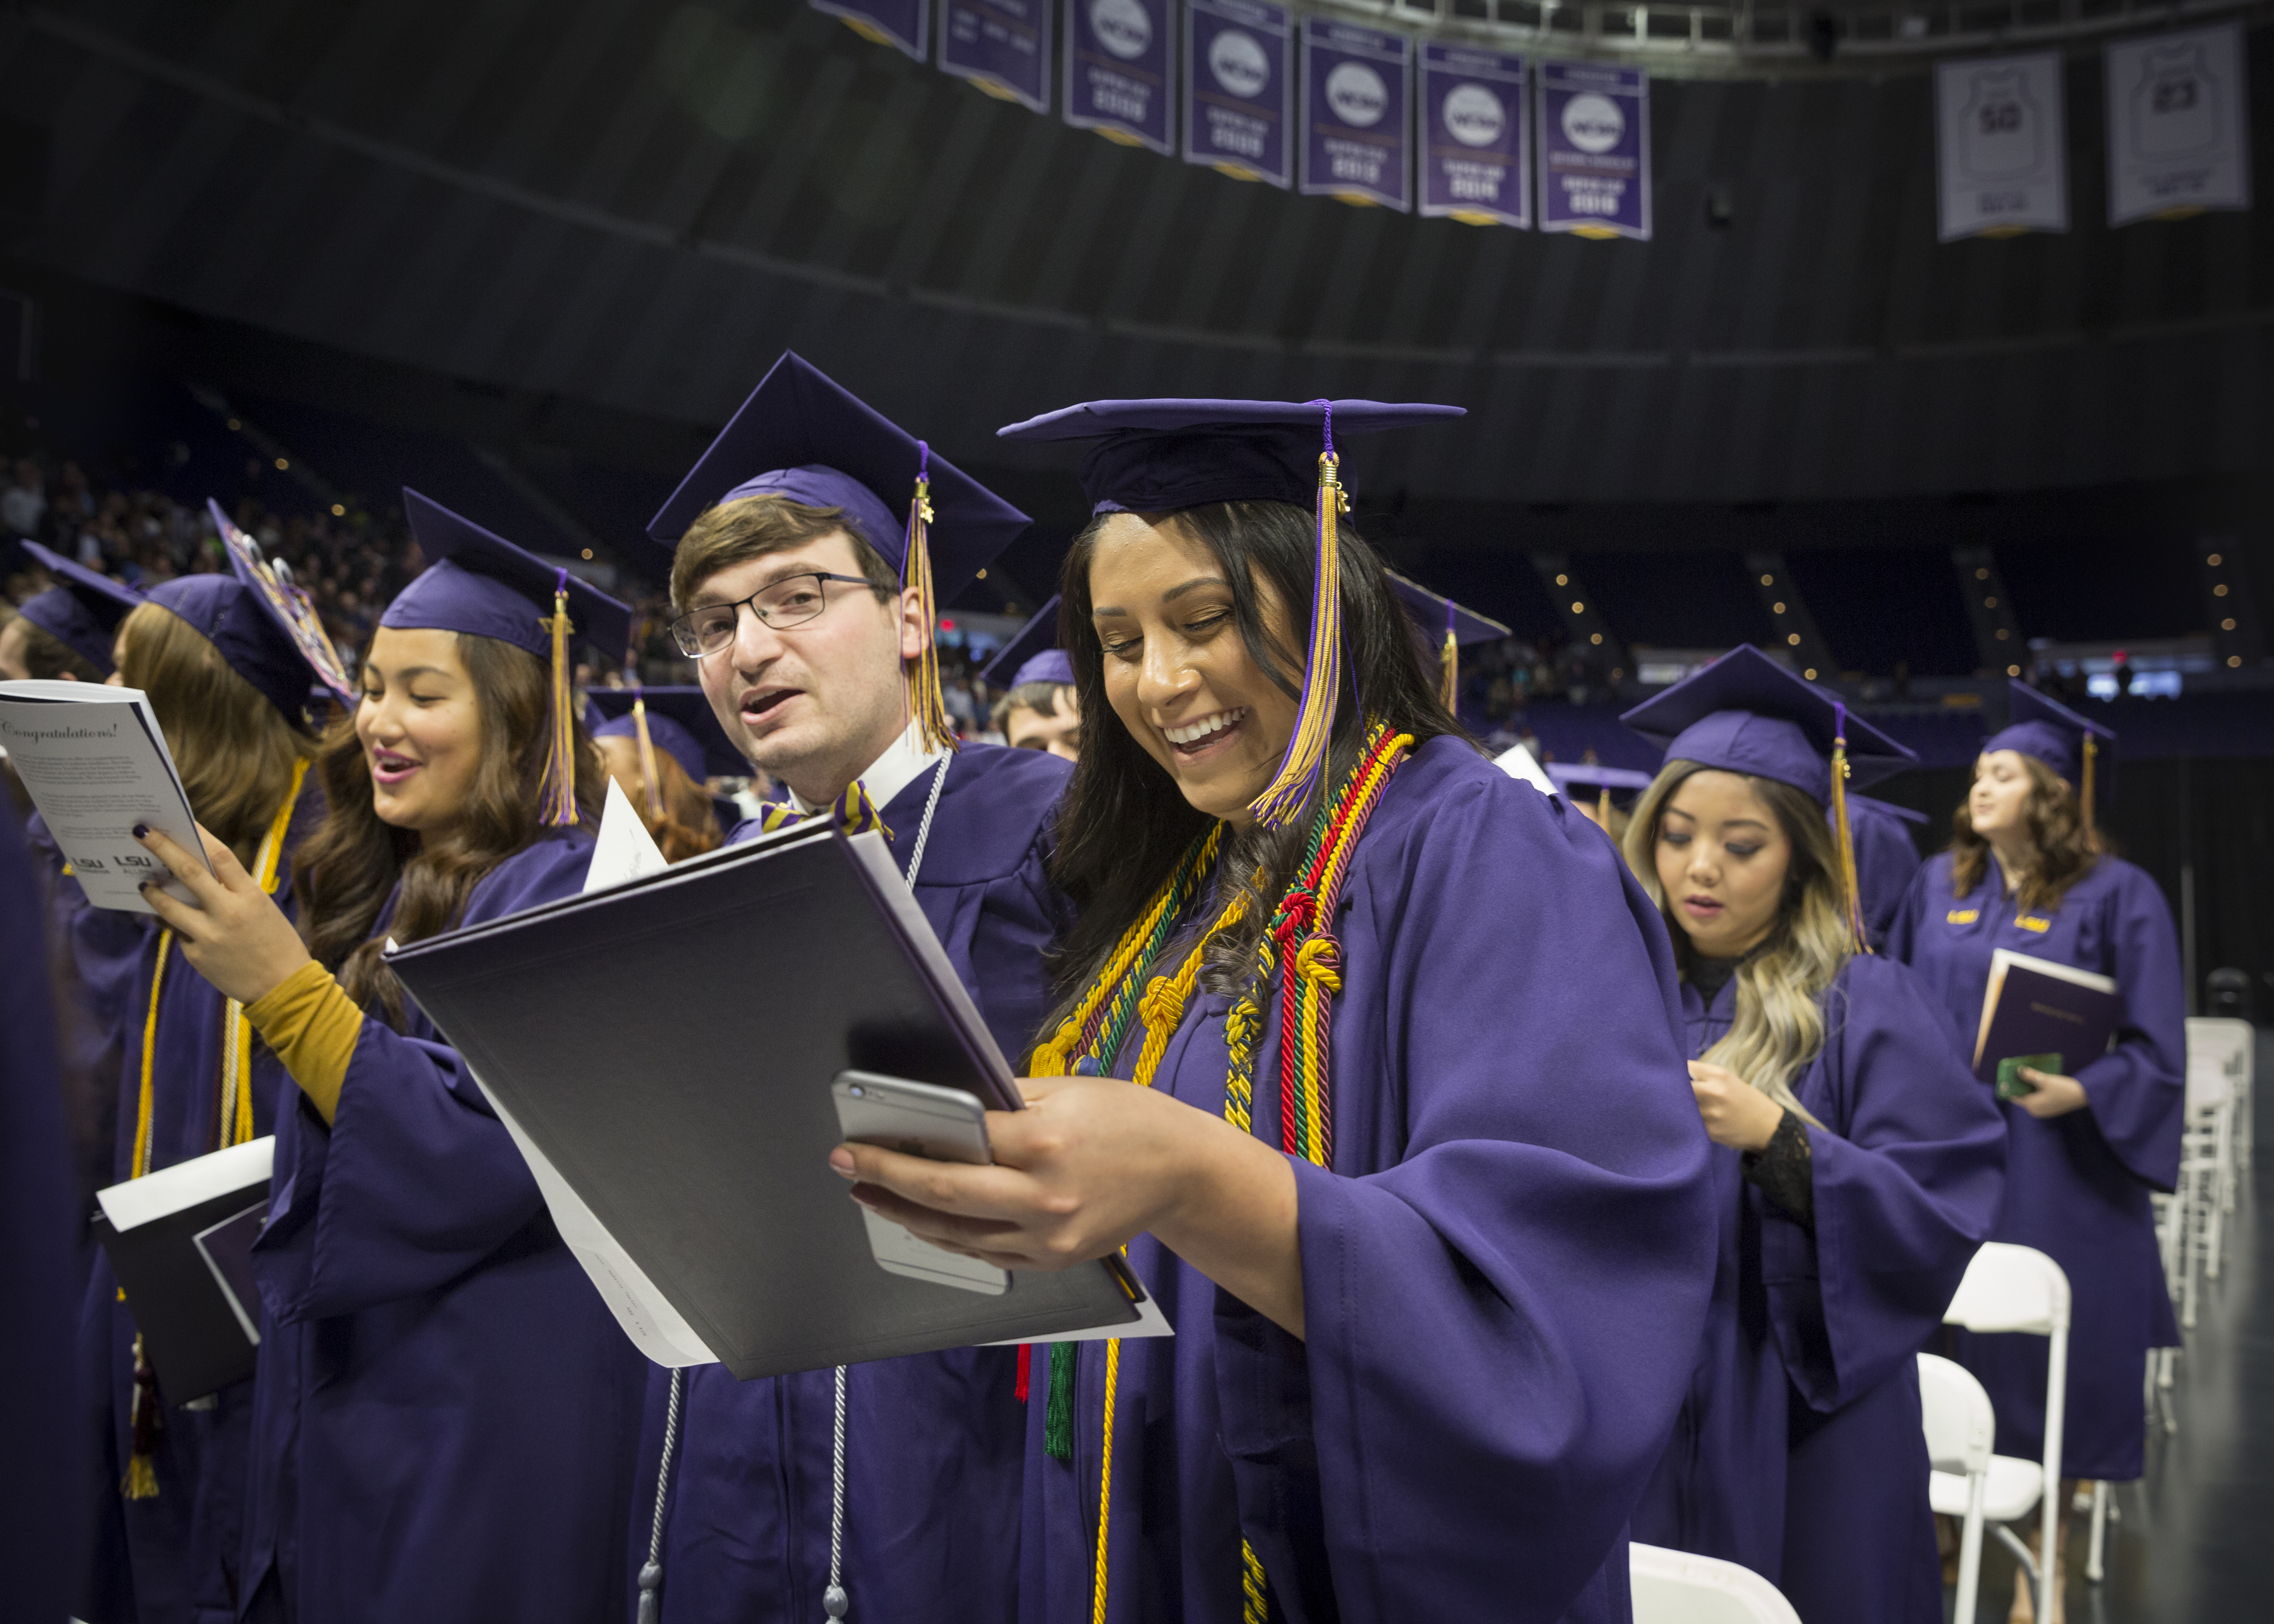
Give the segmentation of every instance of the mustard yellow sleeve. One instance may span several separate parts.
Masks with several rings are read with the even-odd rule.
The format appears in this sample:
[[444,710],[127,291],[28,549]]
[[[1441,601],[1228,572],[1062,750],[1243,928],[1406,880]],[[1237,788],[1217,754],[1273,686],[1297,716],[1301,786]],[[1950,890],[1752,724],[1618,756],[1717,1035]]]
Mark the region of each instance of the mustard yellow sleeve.
[[360,1034],[365,1015],[328,970],[312,959],[268,993],[245,1007],[248,1019],[327,1123],[334,1121],[343,1085]]

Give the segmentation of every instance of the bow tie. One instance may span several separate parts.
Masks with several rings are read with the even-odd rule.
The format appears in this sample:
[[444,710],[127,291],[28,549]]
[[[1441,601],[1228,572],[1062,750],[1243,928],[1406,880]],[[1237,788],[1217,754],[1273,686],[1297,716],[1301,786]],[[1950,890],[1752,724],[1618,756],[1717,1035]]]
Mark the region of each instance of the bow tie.
[[[827,814],[836,827],[849,838],[874,829],[890,841],[893,834],[858,778],[829,807]],[[802,822],[818,814],[808,813],[787,802],[764,802],[760,816],[761,829],[766,833]]]

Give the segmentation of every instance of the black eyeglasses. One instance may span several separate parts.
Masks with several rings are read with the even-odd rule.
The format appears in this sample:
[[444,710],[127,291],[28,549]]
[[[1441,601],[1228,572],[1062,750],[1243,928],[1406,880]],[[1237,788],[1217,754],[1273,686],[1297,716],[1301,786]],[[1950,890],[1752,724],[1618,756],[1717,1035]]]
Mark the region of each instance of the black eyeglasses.
[[746,604],[768,628],[779,631],[818,619],[829,605],[825,583],[834,582],[876,589],[865,577],[817,571],[794,575],[777,580],[745,599],[727,604],[701,605],[671,622],[672,635],[684,656],[699,659],[720,652],[734,643],[740,612]]

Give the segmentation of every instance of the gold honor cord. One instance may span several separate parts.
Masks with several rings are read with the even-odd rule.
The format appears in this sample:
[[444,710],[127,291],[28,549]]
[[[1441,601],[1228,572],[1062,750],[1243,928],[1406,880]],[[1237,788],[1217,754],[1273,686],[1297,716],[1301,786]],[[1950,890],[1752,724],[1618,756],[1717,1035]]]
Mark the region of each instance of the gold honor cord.
[[[253,1114],[251,1086],[252,1030],[243,1003],[232,998],[225,1001],[222,1046],[222,1083],[217,1136],[225,1147],[244,1144],[253,1137]],[[285,838],[309,770],[307,758],[296,761],[290,787],[269,827],[256,856],[254,873],[265,894],[274,895],[278,883]]]

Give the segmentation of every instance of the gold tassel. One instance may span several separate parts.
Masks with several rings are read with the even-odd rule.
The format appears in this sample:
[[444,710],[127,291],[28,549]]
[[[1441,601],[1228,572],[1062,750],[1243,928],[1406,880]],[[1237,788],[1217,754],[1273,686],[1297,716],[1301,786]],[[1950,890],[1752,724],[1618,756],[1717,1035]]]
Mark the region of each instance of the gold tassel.
[[1452,611],[1449,605],[1449,623],[1441,650],[1441,699],[1447,711],[1457,718],[1459,683],[1459,658],[1457,640],[1451,624]]
[[576,797],[576,772],[572,670],[569,656],[569,639],[573,628],[568,608],[567,569],[558,570],[553,615],[546,623],[552,635],[550,735],[540,799],[545,823],[554,826],[576,825],[580,820]]
[[1338,461],[1331,444],[1331,403],[1321,402],[1326,410],[1325,447],[1320,458],[1316,507],[1317,550],[1314,594],[1303,692],[1295,726],[1276,775],[1250,805],[1249,810],[1265,829],[1282,829],[1299,816],[1327,755],[1337,702],[1340,648],[1339,559],[1337,519],[1347,508],[1347,497],[1338,479]]
[[651,823],[660,823],[665,814],[656,759],[643,696],[636,689],[632,710],[646,806]]
[[2081,796],[2083,823],[2087,832],[2095,829],[2095,764],[2097,750],[2096,737],[2088,730],[2083,735]]
[[920,466],[910,508],[902,568],[902,587],[916,589],[924,635],[923,647],[908,685],[907,703],[917,722],[922,746],[928,752],[958,749],[960,742],[947,716],[938,670],[934,581],[929,557],[928,528],[934,516],[930,497],[928,443],[919,440]]
[[1835,700],[1835,735],[1830,767],[1831,808],[1838,855],[1842,911],[1846,916],[1856,951],[1868,954],[1872,952],[1865,933],[1860,908],[1860,889],[1845,787],[1849,769],[1845,742],[1845,705]]
[[156,1497],[161,1492],[154,1462],[157,1437],[163,1429],[154,1371],[147,1360],[142,1335],[138,1331],[133,1344],[133,1386],[130,1413],[131,1455],[121,1488],[126,1500],[145,1500]]
[[1597,808],[1598,821],[1605,830],[1608,831],[1613,807],[1610,788],[1607,784],[1600,787]]

